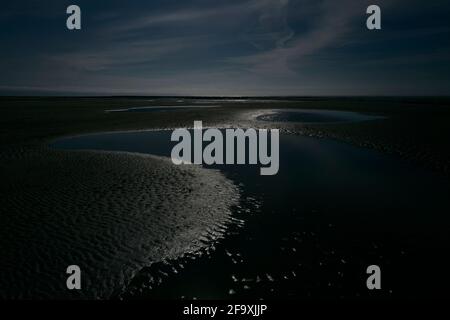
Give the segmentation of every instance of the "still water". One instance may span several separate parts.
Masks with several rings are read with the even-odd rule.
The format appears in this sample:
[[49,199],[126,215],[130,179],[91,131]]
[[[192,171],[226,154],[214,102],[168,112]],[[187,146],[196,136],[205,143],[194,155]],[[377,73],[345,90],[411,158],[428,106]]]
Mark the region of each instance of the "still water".
[[[450,186],[448,180],[424,169],[372,150],[358,148],[341,142],[286,134],[280,134],[280,169],[276,176],[260,176],[258,166],[215,166],[243,190],[240,205],[233,208],[235,222],[224,240],[218,243],[214,251],[200,256],[157,264],[142,270],[125,291],[122,298],[189,298],[210,299],[233,298],[258,298],[393,297],[441,295],[449,282],[438,275],[448,269],[448,259],[441,256],[449,247],[449,206],[448,193]],[[174,142],[170,142],[171,130],[105,133],[72,137],[53,142],[52,147],[60,149],[84,149],[133,152],[169,156]],[[382,291],[369,292],[366,287],[366,268],[373,264],[380,265],[383,274]]]

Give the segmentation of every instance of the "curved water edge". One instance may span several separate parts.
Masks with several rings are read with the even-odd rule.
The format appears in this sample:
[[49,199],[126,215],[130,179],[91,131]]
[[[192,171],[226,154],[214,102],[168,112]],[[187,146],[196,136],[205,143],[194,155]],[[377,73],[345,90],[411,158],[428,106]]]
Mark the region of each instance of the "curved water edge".
[[[280,135],[280,170],[277,176],[261,177],[254,166],[216,166],[226,177],[241,187],[241,203],[233,210],[235,222],[228,231],[226,237],[214,245],[215,252],[204,252],[198,256],[187,255],[174,260],[170,259],[143,269],[120,296],[124,298],[143,297],[197,298],[258,297],[304,297],[324,291],[330,294],[354,296],[362,293],[355,291],[359,286],[343,275],[362,263],[368,265],[380,259],[389,264],[397,263],[410,248],[404,235],[419,234],[418,241],[431,234],[444,236],[449,223],[448,218],[439,214],[450,209],[445,191],[450,189],[448,181],[421,168],[406,164],[395,158],[335,141],[285,134]],[[65,149],[85,149],[138,152],[168,156],[170,152],[170,130],[96,134],[55,141],[53,147]],[[354,240],[368,252],[355,259],[347,235],[356,233],[358,237]],[[199,277],[214,277],[217,286],[213,289]],[[394,243],[385,244],[384,233],[396,234]],[[431,201],[440,212],[427,212]],[[333,271],[324,273],[330,267]]]
[[190,109],[198,109],[217,108],[221,106],[217,105],[174,105],[172,106],[153,106],[135,107],[115,109],[111,109],[105,110],[106,113],[125,112],[155,112],[172,111]]
[[[63,299],[104,299],[121,293],[140,270],[157,262],[181,257],[187,254],[194,256],[201,252],[213,250],[214,244],[222,238],[229,225],[234,223],[231,214],[231,208],[239,203],[239,188],[216,170],[207,170],[192,166],[174,167],[167,158],[141,154],[123,152],[75,151],[71,152],[45,149],[24,153],[12,160],[10,187],[19,191],[12,197],[0,200],[0,206],[8,210],[8,219],[3,219],[0,228],[2,240],[2,251],[0,283],[2,288],[0,295],[17,298]],[[74,263],[82,269],[83,290],[68,291],[65,286],[66,268]]]
[[267,111],[259,111],[253,115],[254,119],[259,121],[274,122],[293,122],[309,124],[327,124],[355,122],[368,121],[382,119],[385,117],[375,115],[371,115],[352,111],[342,111],[319,109],[275,109]]

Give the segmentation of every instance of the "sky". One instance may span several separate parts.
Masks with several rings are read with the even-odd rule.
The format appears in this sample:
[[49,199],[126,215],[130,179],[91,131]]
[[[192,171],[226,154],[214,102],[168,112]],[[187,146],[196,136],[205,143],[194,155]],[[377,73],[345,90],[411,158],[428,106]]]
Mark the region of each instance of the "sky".
[[[148,95],[209,96],[331,96],[370,95],[374,96],[397,95],[450,95],[450,2],[446,0],[338,0],[108,0],[28,0],[0,1],[0,95]],[[366,8],[374,3],[381,8],[382,30],[368,30],[366,26]],[[66,26],[66,7],[76,3],[81,9],[81,30],[68,30]]]

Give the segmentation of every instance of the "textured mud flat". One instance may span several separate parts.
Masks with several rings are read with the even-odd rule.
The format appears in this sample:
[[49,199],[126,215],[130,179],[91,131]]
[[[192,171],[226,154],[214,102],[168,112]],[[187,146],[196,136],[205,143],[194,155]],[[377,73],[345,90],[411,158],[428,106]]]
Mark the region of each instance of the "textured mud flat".
[[[353,111],[362,113],[362,117],[356,121],[328,122],[313,121],[309,123],[301,117],[291,117],[284,115],[273,115],[265,109],[243,110],[236,115],[237,126],[263,128],[277,128],[287,133],[319,138],[326,138],[345,142],[363,148],[373,149],[386,154],[394,155],[404,160],[423,166],[446,176],[450,176],[450,155],[448,146],[450,133],[448,124],[450,120],[450,114],[447,107],[433,107],[422,106],[415,108],[408,106],[398,106],[392,110],[387,111],[380,106],[379,110],[362,106],[360,110],[348,108]],[[303,113],[303,109],[291,109],[290,114],[297,112]],[[320,108],[317,112],[324,112]],[[340,112],[347,109],[338,109]]]
[[[446,297],[448,285],[445,275],[449,266],[442,252],[448,252],[448,200],[441,206],[420,194],[410,197],[415,214],[399,205],[396,191],[407,192],[417,181],[410,182],[407,188],[392,189],[392,210],[377,209],[380,200],[351,202],[356,210],[341,209],[308,186],[310,204],[298,201],[300,192],[279,196],[257,183],[243,184],[239,191],[217,172],[173,167],[157,158],[132,155],[83,152],[66,153],[33,148],[19,148],[20,145],[45,145],[49,139],[88,133],[124,130],[166,129],[192,126],[194,121],[202,120],[205,127],[277,128],[284,133],[343,141],[350,144],[391,154],[436,171],[438,177],[449,173],[449,99],[337,99],[333,98],[283,101],[200,99],[194,103],[221,105],[215,109],[182,108],[172,112],[104,112],[117,108],[173,105],[175,101],[113,98],[0,98],[1,117],[0,150],[0,298],[178,298],[245,298],[266,297],[273,298],[312,297],[353,298],[367,291],[361,273],[368,264],[381,263],[390,269],[383,277],[383,297]],[[256,118],[275,109],[352,111],[382,117],[369,121],[346,123],[305,123],[292,118],[261,121]],[[82,293],[65,290],[66,266],[79,263],[83,273]],[[401,225],[397,230],[385,230],[397,225],[391,221],[414,222],[418,218],[427,223],[418,234]],[[449,189],[418,185],[434,197]],[[366,226],[373,226],[372,219],[381,214],[381,228],[367,232]],[[284,182],[270,184],[277,192],[286,189]],[[192,98],[178,103],[192,105]],[[413,206],[418,200],[424,206]],[[289,227],[280,228],[280,221]],[[282,213],[287,219],[278,219]]]
[[[67,152],[36,148],[18,150],[0,156],[2,174],[0,206],[0,248],[2,255],[0,262],[0,297],[13,298],[106,298],[119,294],[138,271],[144,267],[166,259],[172,259],[201,250],[223,235],[230,220],[230,208],[239,201],[239,189],[217,171],[190,166],[175,167],[168,159],[134,154],[79,151]],[[73,264],[79,265],[82,272],[82,291],[69,291],[66,287],[66,267]]]

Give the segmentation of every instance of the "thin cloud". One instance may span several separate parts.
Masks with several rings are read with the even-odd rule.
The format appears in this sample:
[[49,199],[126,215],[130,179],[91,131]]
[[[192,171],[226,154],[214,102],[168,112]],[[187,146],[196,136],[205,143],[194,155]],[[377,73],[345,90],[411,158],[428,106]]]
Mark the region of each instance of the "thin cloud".
[[311,55],[317,52],[342,41],[343,37],[352,31],[352,23],[355,18],[361,16],[361,10],[362,6],[348,5],[351,1],[325,1],[321,3],[319,16],[317,16],[308,32],[299,35],[294,39],[294,33],[290,34],[286,39],[291,41],[288,45],[284,45],[288,41],[279,41],[279,45],[274,49],[257,54],[228,59],[228,62],[240,64],[244,66],[249,70],[256,73],[283,74],[291,74],[296,72],[288,64],[293,60],[300,60],[303,56]]
[[[377,0],[383,11],[383,31],[370,33],[365,27],[366,8],[373,1],[333,0],[225,0],[205,1],[201,0],[130,2],[112,2],[106,7],[91,1],[79,0],[83,15],[83,26],[81,32],[70,32],[65,27],[65,2],[35,2],[41,10],[27,10],[26,15],[34,15],[24,24],[21,5],[11,4],[7,16],[8,26],[1,35],[4,48],[0,53],[0,69],[9,76],[0,78],[1,90],[42,90],[64,92],[68,91],[137,94],[259,95],[264,94],[352,94],[375,92],[391,92],[398,87],[397,79],[408,79],[408,84],[402,91],[425,86],[421,92],[448,91],[450,78],[445,72],[449,65],[444,56],[446,48],[450,47],[447,40],[450,5],[442,0],[427,4],[422,1]],[[416,62],[427,68],[404,68],[409,64]],[[442,59],[436,59],[436,47],[443,53]],[[406,21],[406,25],[396,25],[397,21]],[[425,69],[428,74],[419,74]]]

